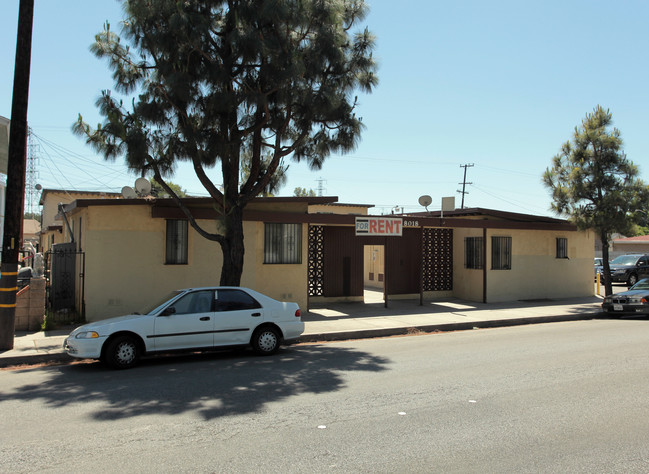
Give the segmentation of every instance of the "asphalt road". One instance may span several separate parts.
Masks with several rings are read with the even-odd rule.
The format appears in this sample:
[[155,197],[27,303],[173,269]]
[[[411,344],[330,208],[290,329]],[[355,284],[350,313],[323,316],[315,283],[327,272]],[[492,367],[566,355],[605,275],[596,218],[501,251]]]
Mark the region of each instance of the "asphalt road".
[[603,320],[586,321],[336,343],[293,346],[270,358],[257,358],[244,352],[152,360],[130,371],[114,372],[94,363],[0,372],[0,472],[510,472],[649,472],[649,319]]

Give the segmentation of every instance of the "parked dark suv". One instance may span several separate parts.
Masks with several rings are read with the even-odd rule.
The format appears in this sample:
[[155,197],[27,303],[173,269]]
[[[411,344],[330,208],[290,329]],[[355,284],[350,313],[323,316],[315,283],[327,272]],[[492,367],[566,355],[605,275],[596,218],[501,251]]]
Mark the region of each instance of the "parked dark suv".
[[649,255],[637,254],[620,255],[610,262],[611,278],[611,282],[625,282],[629,287],[633,285],[640,279],[649,277]]

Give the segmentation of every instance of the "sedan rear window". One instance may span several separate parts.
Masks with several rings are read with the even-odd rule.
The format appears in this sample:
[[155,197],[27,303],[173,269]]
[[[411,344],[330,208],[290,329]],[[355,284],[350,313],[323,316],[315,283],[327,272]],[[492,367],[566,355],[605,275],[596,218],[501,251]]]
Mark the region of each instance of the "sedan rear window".
[[216,311],[230,311],[254,309],[261,308],[260,303],[247,293],[243,291],[234,289],[221,289],[217,291],[216,304]]

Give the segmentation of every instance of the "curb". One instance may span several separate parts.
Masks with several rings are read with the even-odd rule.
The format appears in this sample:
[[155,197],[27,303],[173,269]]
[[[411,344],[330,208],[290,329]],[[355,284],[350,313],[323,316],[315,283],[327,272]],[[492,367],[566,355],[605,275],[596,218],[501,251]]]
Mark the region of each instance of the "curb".
[[[473,321],[467,322],[425,325],[405,327],[371,329],[309,334],[301,337],[289,344],[327,342],[387,337],[394,336],[413,335],[418,332],[425,333],[464,331],[468,330],[518,326],[547,323],[587,320],[592,320],[603,314],[600,310],[569,315],[545,316],[499,320]],[[33,365],[57,362],[70,362],[75,360],[63,352],[40,354],[29,354],[6,357],[0,357],[0,369],[25,365]]]
[[524,318],[518,318],[506,320],[490,320],[478,322],[454,323],[391,328],[347,331],[304,335],[300,337],[299,343],[327,342],[357,339],[375,338],[395,336],[410,335],[415,331],[426,333],[462,331],[467,330],[497,328],[556,322],[563,322],[595,319],[600,312],[594,312],[575,315],[547,316]]
[[65,353],[61,353],[41,354],[33,354],[20,356],[4,357],[0,357],[0,369],[10,367],[25,365],[34,365],[55,362],[69,362],[73,359]]

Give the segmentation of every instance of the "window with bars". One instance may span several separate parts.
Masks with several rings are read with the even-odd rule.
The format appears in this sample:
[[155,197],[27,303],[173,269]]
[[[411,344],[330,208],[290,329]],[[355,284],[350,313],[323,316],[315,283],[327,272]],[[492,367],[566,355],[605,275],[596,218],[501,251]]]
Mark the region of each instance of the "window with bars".
[[465,240],[465,268],[470,269],[484,269],[483,243],[483,237],[467,237]]
[[166,249],[165,264],[188,264],[188,220],[172,219],[166,220]]
[[491,256],[492,260],[491,267],[492,270],[511,270],[512,266],[512,237],[492,237],[492,247]]
[[264,264],[302,264],[302,224],[265,223],[264,244]]
[[557,238],[556,241],[556,258],[568,259],[568,239],[566,238]]

